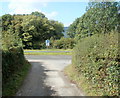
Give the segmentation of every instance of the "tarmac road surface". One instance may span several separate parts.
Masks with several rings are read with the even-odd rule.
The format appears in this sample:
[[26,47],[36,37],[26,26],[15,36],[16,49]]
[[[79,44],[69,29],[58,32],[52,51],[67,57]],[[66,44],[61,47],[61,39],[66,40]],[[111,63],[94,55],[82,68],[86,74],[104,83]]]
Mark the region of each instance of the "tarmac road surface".
[[54,55],[56,56],[48,55],[26,55],[26,59],[32,64],[32,66],[25,80],[24,81],[22,86],[17,93],[16,96],[84,96],[84,94],[77,88],[75,84],[70,83],[70,82],[66,76],[64,76],[63,71],[62,71],[65,67],[71,63],[71,56],[61,55]]

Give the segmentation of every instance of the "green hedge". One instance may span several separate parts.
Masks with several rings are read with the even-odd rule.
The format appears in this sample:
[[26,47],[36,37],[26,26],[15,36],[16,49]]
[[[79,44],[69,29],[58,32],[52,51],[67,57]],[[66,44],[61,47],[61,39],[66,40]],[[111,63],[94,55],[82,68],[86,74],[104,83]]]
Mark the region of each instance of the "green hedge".
[[14,47],[8,50],[2,50],[2,96],[15,96],[16,93],[22,84],[23,81],[28,72],[30,67],[30,63],[27,60],[26,61],[23,53],[23,49],[20,47]]
[[118,53],[118,33],[110,33],[108,34],[94,35],[90,37],[85,38],[80,41],[74,49],[73,57],[72,62],[76,69],[79,73],[81,75],[85,77],[86,81],[87,82],[91,83],[91,85],[95,90],[96,88],[97,92],[102,92],[102,95],[106,95],[111,96],[118,95],[119,93],[118,84],[119,86],[119,80],[120,62],[120,57]]
[[14,74],[21,69],[22,65],[24,65],[24,62],[25,60],[22,48],[18,47],[19,48],[12,48],[9,50],[3,50],[2,53],[2,76],[3,74],[2,78],[4,85],[7,81],[7,79],[8,81],[10,77]]
[[2,53],[2,96],[15,96],[16,93],[21,86],[28,72],[30,67],[30,63],[27,60],[26,61],[23,53],[23,49],[20,47],[18,47],[14,48],[16,47],[12,48],[9,50],[3,50]]
[[60,49],[72,49],[75,45],[75,40],[71,38],[61,38],[60,40],[56,40],[52,41],[51,45],[53,48]]

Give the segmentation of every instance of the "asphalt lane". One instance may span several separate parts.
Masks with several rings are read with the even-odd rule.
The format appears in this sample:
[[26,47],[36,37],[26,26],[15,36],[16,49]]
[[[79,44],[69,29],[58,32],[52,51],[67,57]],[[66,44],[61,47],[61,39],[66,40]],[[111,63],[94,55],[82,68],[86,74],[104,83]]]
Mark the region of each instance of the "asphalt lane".
[[27,60],[32,60],[30,59],[35,60],[71,60],[72,58],[72,56],[68,55],[25,55],[25,56]]
[[25,55],[26,59],[32,64],[32,66],[22,86],[19,91],[18,91],[16,95],[19,96],[84,96],[84,94],[77,88],[75,84],[70,83],[70,82],[66,76],[64,76],[63,71],[63,70],[67,65],[71,64],[71,58],[73,57],[66,55],[54,55],[56,56],[48,55]]

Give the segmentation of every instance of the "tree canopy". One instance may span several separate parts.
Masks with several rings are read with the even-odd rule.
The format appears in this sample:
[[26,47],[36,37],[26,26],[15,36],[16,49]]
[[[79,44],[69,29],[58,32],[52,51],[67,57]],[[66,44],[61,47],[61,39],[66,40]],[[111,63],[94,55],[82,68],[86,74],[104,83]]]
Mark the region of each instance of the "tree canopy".
[[43,13],[36,11],[34,12],[32,12],[31,15],[38,16],[44,18],[45,18],[45,15]]
[[63,26],[64,28],[63,24],[57,21],[52,20],[48,20],[43,13],[39,12],[32,12],[31,14],[27,15],[13,15],[7,14],[2,16],[2,28],[3,26],[2,31],[3,35],[9,31],[14,34],[14,33],[19,36],[22,40],[22,42],[24,46],[24,48],[34,48],[34,45],[35,47],[36,43],[38,43],[38,47],[41,43],[45,42],[46,39],[50,39],[52,37],[55,39],[59,39],[63,36],[62,32],[63,30]]
[[120,2],[90,2],[87,7],[86,9],[86,13],[82,16],[81,17],[76,19],[70,26],[67,33],[70,37],[76,37],[78,39],[83,37],[90,36],[97,33],[107,33],[111,31],[112,30],[118,30],[118,27],[120,23],[119,18],[118,10],[119,4]]

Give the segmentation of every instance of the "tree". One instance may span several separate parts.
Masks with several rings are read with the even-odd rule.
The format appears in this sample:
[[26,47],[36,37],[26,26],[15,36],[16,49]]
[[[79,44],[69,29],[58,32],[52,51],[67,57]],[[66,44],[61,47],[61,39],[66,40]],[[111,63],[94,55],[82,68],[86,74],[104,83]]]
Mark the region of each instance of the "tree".
[[67,31],[67,35],[71,38],[74,38],[76,33],[76,29],[79,22],[79,18],[77,18],[69,27]]
[[62,32],[63,32],[64,28],[63,24],[57,21],[51,20],[50,21],[50,25],[53,27],[52,32],[52,36],[50,37],[53,37],[55,39],[59,39],[64,36]]
[[9,29],[9,25],[13,24],[10,22],[13,20],[13,16],[9,14],[5,14],[7,15],[3,15],[2,18],[2,30],[8,31],[7,30]]
[[25,14],[23,15],[19,14],[21,15],[13,15],[7,14],[2,16],[2,18],[3,22],[2,20],[3,32],[1,33],[5,33],[10,34],[7,32],[11,32],[13,34],[17,34],[20,38],[22,41],[24,48],[30,48],[39,47],[40,45],[40,44],[44,43],[46,39],[51,39],[49,38],[54,37],[54,39],[59,39],[64,35],[62,34],[63,28],[63,24],[57,21],[51,20],[47,20],[49,19],[45,17],[45,15],[40,12],[32,12],[32,14],[26,15]]
[[[88,5],[86,13],[77,20],[76,20],[70,25],[69,29],[68,34],[74,37],[78,40],[85,37],[90,36],[97,33],[107,33],[113,30],[118,30],[115,28],[118,28],[119,24],[120,24],[118,11],[119,3],[117,2],[90,2]],[[73,36],[74,35],[76,36]]]
[[34,12],[33,12],[30,14],[36,16],[40,17],[45,18],[45,15],[43,13],[36,11]]
[[[116,25],[117,27],[118,21],[118,2],[97,2],[99,3],[95,2],[91,2],[93,3],[89,3],[89,9],[87,10],[94,9],[94,13],[93,13],[95,20],[96,24],[93,26],[98,29],[96,30],[99,30],[100,33],[107,33],[114,29],[115,29]],[[91,20],[93,20],[92,18]]]
[[58,39],[62,37],[64,35],[62,34],[63,28],[63,24],[56,21],[52,21],[47,19],[47,18],[38,17],[30,15],[29,16],[25,16],[23,19],[22,25],[24,33],[30,33],[28,34],[32,36],[31,42],[33,46],[35,45],[36,48],[37,46],[35,44],[39,44],[44,43],[46,39],[50,39],[51,37],[55,37],[53,38]]

